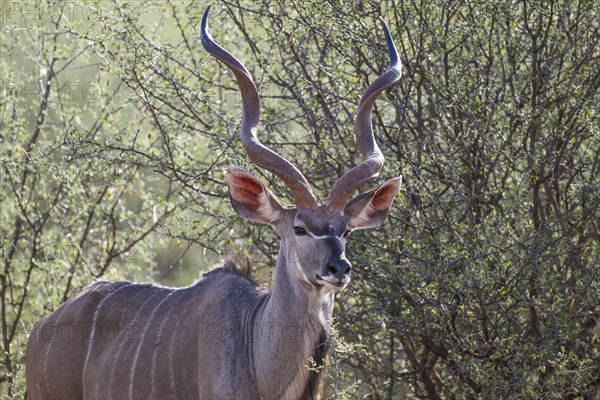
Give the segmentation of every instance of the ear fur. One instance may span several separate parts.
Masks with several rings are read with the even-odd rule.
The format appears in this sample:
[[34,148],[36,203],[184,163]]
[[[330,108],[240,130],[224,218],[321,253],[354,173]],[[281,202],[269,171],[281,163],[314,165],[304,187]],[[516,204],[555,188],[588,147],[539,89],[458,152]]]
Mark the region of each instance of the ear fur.
[[392,203],[400,189],[402,181],[401,176],[389,180],[382,185],[380,187],[364,193],[349,201],[344,210],[344,215],[346,216],[350,229],[357,229],[372,228],[381,224],[387,218]]
[[230,198],[234,209],[242,218],[251,221],[274,225],[278,219],[279,213],[284,208],[278,198],[268,189],[253,175],[249,172],[241,168],[232,165],[228,170],[226,175],[226,179],[229,189]]

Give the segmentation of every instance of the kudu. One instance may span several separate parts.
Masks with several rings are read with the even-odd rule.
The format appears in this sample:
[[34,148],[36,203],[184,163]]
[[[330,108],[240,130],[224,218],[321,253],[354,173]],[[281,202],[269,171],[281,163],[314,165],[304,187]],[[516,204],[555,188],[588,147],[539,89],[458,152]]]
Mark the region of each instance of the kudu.
[[378,174],[385,160],[375,141],[370,120],[373,104],[380,93],[398,81],[401,75],[401,63],[388,29],[383,25],[391,62],[390,68],[367,88],[358,105],[355,131],[358,148],[365,160],[344,174],[334,185],[323,204],[318,204],[305,177],[286,159],[264,146],[256,136],[260,109],[258,91],[248,71],[240,61],[213,41],[207,29],[208,9],[201,22],[201,42],[208,52],[229,67],[241,88],[243,108],[241,140],[250,160],[283,180],[293,195],[296,207],[287,207],[251,173],[238,167],[229,167],[226,177],[233,209],[244,219],[271,225],[281,239],[271,292],[267,291],[234,271],[228,263],[205,274],[192,286],[177,289],[127,282],[96,282],[37,323],[29,339],[26,359],[28,396],[33,399],[323,399],[323,373],[317,370],[326,362],[329,327],[335,292],[342,290],[349,282],[351,265],[345,255],[346,237],[351,230],[378,226],[385,218],[401,184],[401,177],[390,179],[378,188],[348,200],[357,188]]

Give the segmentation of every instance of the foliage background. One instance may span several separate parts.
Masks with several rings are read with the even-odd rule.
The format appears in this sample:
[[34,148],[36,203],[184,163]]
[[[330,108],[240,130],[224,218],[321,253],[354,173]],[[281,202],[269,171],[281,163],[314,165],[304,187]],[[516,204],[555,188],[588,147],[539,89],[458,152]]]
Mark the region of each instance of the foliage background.
[[[406,67],[402,82],[379,99],[374,114],[375,132],[387,159],[382,178],[404,174],[404,188],[387,222],[376,231],[352,233],[348,253],[355,266],[352,287],[336,298],[336,350],[330,364],[328,395],[332,398],[398,399],[402,398],[589,399],[598,397],[600,382],[599,326],[600,302],[600,189],[599,70],[600,6],[597,1],[385,1],[257,1],[214,2],[210,27],[215,38],[245,62],[259,85],[263,100],[261,139],[301,167],[321,199],[337,177],[357,162],[352,130],[353,114],[363,89],[386,68],[386,53],[378,16],[385,15]],[[236,84],[224,67],[204,53],[197,36],[199,20],[208,2],[168,1],[77,1],[1,1],[0,206],[0,291],[1,313],[0,398],[22,398],[25,392],[23,362],[27,334],[33,323],[96,278],[150,280],[169,285],[186,285],[225,254],[244,250],[267,261],[257,265],[258,273],[268,282],[277,245],[275,235],[267,228],[241,221],[229,206],[222,174],[231,163],[248,167],[289,201],[289,194],[281,182],[249,165],[238,142],[240,105]]]

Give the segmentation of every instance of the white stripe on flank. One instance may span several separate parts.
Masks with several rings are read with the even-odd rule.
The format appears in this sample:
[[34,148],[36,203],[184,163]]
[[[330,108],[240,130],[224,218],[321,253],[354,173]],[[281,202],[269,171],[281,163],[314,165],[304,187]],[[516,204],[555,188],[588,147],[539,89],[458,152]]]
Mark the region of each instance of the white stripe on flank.
[[175,341],[174,335],[177,334],[180,323],[184,318],[179,317],[176,324],[173,330],[171,331],[173,335],[170,341],[168,355],[169,365],[170,387],[170,391],[175,394],[176,394],[175,374],[173,368],[173,345]]
[[[152,390],[149,397],[152,399],[156,388],[156,370],[157,358],[159,350],[159,344],[163,344],[162,334],[167,321],[170,317],[172,313],[165,313],[162,320],[160,324],[159,329],[157,333],[157,340],[158,342],[155,347],[153,351],[152,363],[151,370],[151,374]],[[179,299],[175,299],[175,305],[177,305]],[[181,291],[175,291],[172,293],[181,293]]]
[[92,320],[92,332],[90,337],[88,338],[89,342],[86,356],[83,368],[82,374],[83,380],[82,384],[84,397],[86,392],[85,385],[85,379],[86,369],[94,340],[96,324],[97,317],[102,306],[108,299],[117,293],[121,290],[134,284],[132,283],[123,285],[106,296],[99,302],[94,312]]
[[[133,400],[133,386],[137,364],[140,353],[141,348],[144,343],[145,336],[148,329],[157,311],[161,306],[174,292],[172,290],[168,295],[163,298],[154,308],[147,320],[136,350],[134,358],[130,376],[129,393],[129,398]],[[154,385],[154,382],[151,383]]]
[[[140,315],[141,311],[143,310],[145,305],[155,297],[152,294],[139,308],[132,321],[128,323],[123,331],[124,335],[121,341],[118,352],[116,353],[115,357],[111,366],[116,362],[121,361],[125,361],[120,359],[121,352],[127,347],[122,346],[125,343],[131,343],[131,333],[137,333],[137,331],[133,332],[129,331],[127,327],[135,327],[135,323]],[[115,375],[117,371],[117,368],[111,367],[112,372],[111,377],[109,384],[109,388],[108,397],[112,397],[112,391],[114,380]],[[144,293],[144,289],[149,288],[146,286],[140,286],[140,293]],[[121,396],[120,394],[115,397]]]
[[[48,364],[48,358],[50,350],[53,346],[48,343],[47,342],[45,352],[44,350],[43,365],[44,383],[47,390],[49,389],[48,380],[47,368]],[[60,319],[62,315],[66,309],[69,304],[61,309],[57,316],[56,321],[54,325],[60,329],[59,325]],[[36,335],[38,336],[37,340],[40,340],[40,335],[44,336],[42,330],[43,326],[44,325],[40,325],[40,332]],[[39,387],[39,382],[38,385]]]

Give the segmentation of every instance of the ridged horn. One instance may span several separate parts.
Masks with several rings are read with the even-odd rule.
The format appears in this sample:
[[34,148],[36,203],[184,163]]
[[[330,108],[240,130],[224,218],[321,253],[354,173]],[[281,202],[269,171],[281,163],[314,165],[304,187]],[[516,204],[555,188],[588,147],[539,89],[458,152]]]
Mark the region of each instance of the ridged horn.
[[256,86],[250,74],[243,64],[235,57],[216,43],[212,38],[207,27],[210,5],[206,10],[202,18],[200,35],[202,44],[207,52],[225,64],[232,71],[236,78],[240,88],[242,99],[243,111],[242,124],[240,133],[242,144],[250,160],[260,167],[278,176],[291,190],[297,209],[306,208],[315,209],[319,207],[308,182],[301,172],[282,156],[266,147],[256,137],[260,111],[260,100]]
[[402,77],[402,66],[394,43],[384,20],[380,18],[384,31],[390,59],[390,65],[387,71],[370,84],[362,96],[358,108],[355,125],[355,135],[358,148],[363,157],[363,161],[345,173],[332,187],[324,204],[328,211],[342,211],[344,207],[356,189],[369,180],[377,176],[384,163],[384,157],[375,140],[372,129],[371,118],[372,109],[376,99],[383,91],[396,83]]

